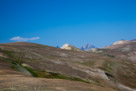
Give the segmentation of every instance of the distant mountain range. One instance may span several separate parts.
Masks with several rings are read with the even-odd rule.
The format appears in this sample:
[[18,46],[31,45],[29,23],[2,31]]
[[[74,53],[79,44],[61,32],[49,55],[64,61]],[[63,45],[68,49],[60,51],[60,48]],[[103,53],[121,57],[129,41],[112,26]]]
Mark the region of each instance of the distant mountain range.
[[[67,44],[65,44],[60,48],[62,49],[69,50],[78,51],[82,51],[80,50],[84,51],[87,51],[93,48],[95,48],[95,46],[90,44],[86,44],[80,48],[76,48],[76,47],[66,43]],[[58,48],[58,47],[57,46],[57,48]]]
[[[80,48],[78,48],[69,44],[64,44],[61,48],[61,49],[71,50],[78,51],[82,50],[83,51],[88,51],[94,48],[97,48],[95,46],[90,44],[86,44]],[[132,41],[136,41],[136,39],[128,40],[121,39],[121,40],[114,43],[113,45],[126,43],[127,42]],[[61,47],[57,46],[57,48],[59,48]]]
[[80,48],[82,51],[87,51],[93,48],[97,48],[93,45],[89,44],[86,44]]

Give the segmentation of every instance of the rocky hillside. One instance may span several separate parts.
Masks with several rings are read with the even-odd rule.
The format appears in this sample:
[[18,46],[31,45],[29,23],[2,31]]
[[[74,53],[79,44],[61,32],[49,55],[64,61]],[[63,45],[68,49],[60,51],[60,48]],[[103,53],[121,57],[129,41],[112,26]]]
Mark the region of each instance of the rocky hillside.
[[76,47],[66,43],[67,44],[65,44],[60,48],[62,49],[74,51],[82,51],[80,49],[76,48]]
[[[110,54],[110,51],[104,51],[107,50],[111,50],[109,49],[102,49],[100,50],[105,50],[101,53],[91,53],[80,51],[74,51],[61,49],[38,44],[21,42],[15,42],[17,43],[12,43],[0,44],[0,81],[2,81],[2,83],[0,83],[0,89],[2,89],[2,91],[14,91],[10,89],[14,89],[18,91],[73,91],[135,91],[136,87],[136,63],[127,59],[120,58],[116,58],[116,55],[114,55]],[[132,46],[136,48],[136,47],[134,45]],[[121,54],[124,55],[126,54]]]
[[129,41],[125,40],[123,41],[119,41],[114,43],[113,45],[103,48],[102,49],[104,52],[112,55],[120,58],[125,59],[132,60],[130,61],[136,62],[136,41]]

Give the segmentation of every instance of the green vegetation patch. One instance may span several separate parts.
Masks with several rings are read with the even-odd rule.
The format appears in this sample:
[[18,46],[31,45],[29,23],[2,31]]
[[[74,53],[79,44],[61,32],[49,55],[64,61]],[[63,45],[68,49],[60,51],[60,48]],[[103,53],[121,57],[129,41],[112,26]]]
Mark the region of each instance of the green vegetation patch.
[[65,76],[61,74],[52,72],[40,71],[34,70],[31,68],[25,66],[24,68],[28,70],[32,75],[32,76],[40,78],[45,78],[58,79],[62,79],[75,81],[79,81],[87,83],[89,83],[89,82],[76,77],[73,77]]
[[95,63],[95,61],[93,60],[90,61],[81,63],[79,63],[87,66],[89,66],[89,67],[94,65]]
[[103,55],[108,57],[115,58],[115,56],[113,55],[107,54],[103,54]]
[[12,51],[0,49],[0,53],[1,52],[5,54],[11,58],[15,58],[14,57],[13,53],[15,52]]
[[23,67],[30,72],[32,76],[37,77],[38,77],[40,76],[36,73],[38,72],[36,72],[32,69],[28,67],[24,66]]
[[109,73],[112,73],[113,71],[113,67],[115,64],[115,63],[109,60],[105,60],[105,61],[102,67],[99,68]]
[[[4,59],[12,63],[13,62],[17,63],[21,65],[23,61],[22,60],[23,54],[21,53],[16,52],[7,50],[0,49],[0,53],[1,52],[7,55],[9,58],[6,58]],[[17,55],[17,56],[16,57],[16,55]]]

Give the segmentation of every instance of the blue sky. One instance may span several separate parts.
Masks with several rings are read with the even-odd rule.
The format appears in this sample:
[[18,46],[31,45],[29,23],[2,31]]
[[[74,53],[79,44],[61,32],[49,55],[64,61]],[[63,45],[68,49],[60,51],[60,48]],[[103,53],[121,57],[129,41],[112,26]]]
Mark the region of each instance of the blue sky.
[[33,42],[52,46],[63,45],[64,43],[68,43],[76,46],[79,47],[87,43],[92,44],[98,47],[101,47],[109,45],[118,40],[123,39],[129,40],[135,38],[136,38],[136,0],[0,0],[0,43],[15,42],[16,39],[21,39],[21,41]]

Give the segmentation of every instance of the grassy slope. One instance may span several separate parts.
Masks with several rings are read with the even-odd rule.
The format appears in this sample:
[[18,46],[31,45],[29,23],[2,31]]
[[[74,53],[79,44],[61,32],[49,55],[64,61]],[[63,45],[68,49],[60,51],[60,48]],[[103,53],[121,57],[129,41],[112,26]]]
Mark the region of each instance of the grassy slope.
[[[11,63],[14,62],[18,63],[20,65],[23,63],[29,64],[33,68],[24,67],[34,76],[41,77],[62,79],[73,80],[84,82],[88,82],[88,80],[92,80],[96,83],[92,83],[94,84],[102,86],[104,86],[104,88],[110,87],[113,88],[105,82],[102,83],[102,81],[104,80],[93,77],[92,77],[85,72],[84,72],[80,70],[80,66],[84,67],[86,70],[86,67],[88,67],[92,69],[94,69],[98,68],[104,70],[106,75],[113,80],[115,79],[120,82],[130,87],[135,88],[135,74],[131,75],[132,80],[126,79],[128,81],[124,82],[124,79],[130,76],[128,73],[130,73],[131,70],[134,70],[135,67],[131,66],[133,68],[130,68],[130,66],[126,64],[123,64],[121,60],[111,57],[104,55],[104,56],[100,54],[93,54],[85,52],[82,52],[68,51],[55,48],[37,44],[27,43],[12,43],[10,44],[1,44],[0,47],[0,52],[9,57],[7,60],[11,62]],[[122,68],[124,67],[126,66],[129,70],[128,72],[123,70]],[[72,68],[72,66],[78,68],[76,69]],[[136,72],[135,71],[131,71],[134,72]]]

